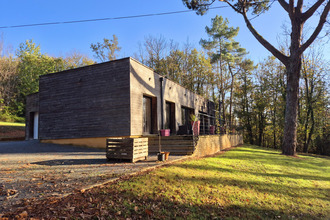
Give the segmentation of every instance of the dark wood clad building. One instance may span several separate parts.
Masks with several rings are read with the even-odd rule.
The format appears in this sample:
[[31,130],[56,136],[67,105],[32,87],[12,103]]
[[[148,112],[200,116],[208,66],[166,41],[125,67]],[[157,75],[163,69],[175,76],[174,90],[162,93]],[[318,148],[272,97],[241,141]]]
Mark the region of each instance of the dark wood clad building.
[[214,116],[214,104],[202,97],[188,90],[174,82],[156,73],[151,69],[131,58],[117,60],[41,76],[40,80],[39,93],[28,96],[27,101],[26,118],[27,139],[36,138],[44,142],[85,145],[97,147],[104,147],[106,137],[132,137],[155,134],[162,128],[170,128],[172,134],[176,134],[180,125],[187,124],[191,113],[196,114],[200,113]]

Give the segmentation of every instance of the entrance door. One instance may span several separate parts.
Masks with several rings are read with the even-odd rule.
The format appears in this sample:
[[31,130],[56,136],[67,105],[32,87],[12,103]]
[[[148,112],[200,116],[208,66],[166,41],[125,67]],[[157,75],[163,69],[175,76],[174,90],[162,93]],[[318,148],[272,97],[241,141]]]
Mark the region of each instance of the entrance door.
[[33,125],[33,139],[38,139],[38,120],[39,116],[38,112],[34,112]]
[[175,103],[167,102],[166,101],[165,116],[165,129],[170,129],[171,131],[171,133],[176,133],[175,114]]
[[146,134],[151,134],[152,132],[152,99],[149,97],[144,96],[143,99],[143,133]]
[[170,129],[171,127],[171,104],[168,102],[166,102],[165,115],[165,129]]

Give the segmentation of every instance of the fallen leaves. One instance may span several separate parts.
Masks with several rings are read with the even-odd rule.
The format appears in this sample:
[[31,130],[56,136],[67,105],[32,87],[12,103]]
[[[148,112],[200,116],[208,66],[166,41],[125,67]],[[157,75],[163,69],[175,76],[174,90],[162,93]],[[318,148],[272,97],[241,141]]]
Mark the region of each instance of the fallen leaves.
[[149,216],[151,216],[153,213],[151,210],[147,209],[145,209],[145,213]]
[[8,189],[7,192],[7,196],[12,196],[16,194],[17,194],[18,191],[13,189]]
[[18,190],[10,189],[5,190],[4,186],[1,186],[0,189],[0,196],[5,196],[6,201],[7,200],[15,197],[18,195]]
[[18,215],[15,216],[15,219],[20,220],[26,219],[28,216],[28,215],[27,211],[24,211],[22,212]]

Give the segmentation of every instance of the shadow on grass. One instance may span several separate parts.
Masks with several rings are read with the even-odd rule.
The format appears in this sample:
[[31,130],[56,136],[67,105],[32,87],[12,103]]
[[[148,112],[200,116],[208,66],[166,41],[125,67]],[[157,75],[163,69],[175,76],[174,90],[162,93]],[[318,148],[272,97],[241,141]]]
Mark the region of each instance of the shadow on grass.
[[[278,183],[274,183],[257,181],[251,181],[229,178],[231,177],[225,177],[221,176],[217,177],[205,177],[205,174],[204,177],[199,177],[195,176],[191,177],[179,177],[173,176],[172,178],[185,181],[188,183],[194,183],[195,185],[199,185],[203,186],[208,185],[214,186],[215,185],[219,185],[222,187],[226,186],[233,187],[239,187],[240,189],[244,189],[250,191],[257,191],[263,193],[272,194],[276,196],[284,197],[288,196],[296,198],[303,198],[301,197],[310,198],[316,198],[321,199],[326,201],[330,201],[330,197],[326,196],[330,194],[330,189],[326,189],[311,187],[307,187],[301,186],[303,187],[290,186],[282,184],[279,180]],[[323,197],[320,195],[324,195]]]
[[280,174],[276,173],[256,172],[247,171],[247,170],[242,171],[235,169],[225,168],[213,166],[208,164],[209,165],[202,166],[204,165],[184,164],[175,164],[177,165],[172,165],[174,166],[182,168],[196,169],[208,171],[212,170],[218,172],[224,172],[242,174],[246,174],[246,173],[257,176],[270,177],[288,178],[293,179],[315,180],[322,181],[330,181],[330,177],[316,176],[312,175],[292,174]]
[[243,147],[236,148],[230,151],[230,153],[222,156],[224,159],[241,160],[246,160],[250,162],[259,162],[265,164],[279,166],[277,165],[288,167],[288,170],[295,167],[309,169],[315,169],[322,170],[328,166],[324,160],[317,160],[322,158],[324,159],[328,159],[330,158],[325,158],[321,156],[319,157],[315,155],[309,158],[301,157],[296,157],[298,158],[282,155],[273,149],[267,149],[255,146],[248,146],[247,148]]

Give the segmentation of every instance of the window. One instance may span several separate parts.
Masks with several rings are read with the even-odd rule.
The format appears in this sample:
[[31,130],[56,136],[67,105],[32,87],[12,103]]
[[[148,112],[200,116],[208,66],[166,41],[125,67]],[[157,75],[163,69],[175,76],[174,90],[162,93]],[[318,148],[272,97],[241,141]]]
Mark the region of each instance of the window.
[[152,116],[151,112],[152,106],[152,99],[149,97],[144,96],[143,99],[143,133],[148,134],[152,133]]
[[143,119],[142,117],[143,123],[143,134],[149,134],[156,133],[158,132],[157,113],[157,97],[155,97],[143,96]]
[[193,114],[194,112],[194,110],[190,108],[185,107],[181,107],[181,113],[182,121],[182,125],[190,125],[190,114]]
[[165,129],[170,129],[171,131],[171,133],[176,133],[176,128],[175,111],[175,103],[170,102],[166,102],[165,109]]

